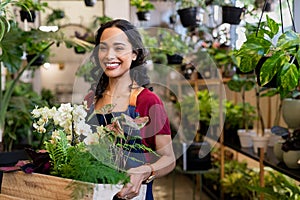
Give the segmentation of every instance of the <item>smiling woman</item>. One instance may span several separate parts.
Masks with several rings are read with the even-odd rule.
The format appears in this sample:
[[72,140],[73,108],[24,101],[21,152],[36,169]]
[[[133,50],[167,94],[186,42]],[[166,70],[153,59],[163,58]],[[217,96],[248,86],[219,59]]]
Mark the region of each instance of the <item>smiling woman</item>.
[[[149,78],[146,72],[146,59],[147,55],[140,35],[136,28],[129,22],[121,19],[117,19],[104,24],[98,29],[96,39],[96,47],[93,53],[93,57],[96,65],[91,74],[97,80],[96,85],[92,85],[94,97],[94,101],[90,106],[90,113],[97,112],[96,116],[88,122],[97,125],[106,124],[114,117],[125,113],[135,119],[142,117],[149,117],[149,123],[139,131],[135,131],[132,135],[140,136],[142,138],[134,143],[143,144],[155,151],[155,154],[145,151],[132,150],[127,153],[136,158],[126,163],[124,168],[130,175],[130,182],[123,187],[118,193],[118,197],[123,198],[130,199],[134,197],[138,194],[142,183],[147,183],[147,189],[146,200],[153,200],[152,185],[154,177],[160,177],[165,175],[172,171],[175,166],[175,159],[172,146],[171,134],[169,121],[161,99],[155,94],[149,86],[150,82]],[[108,115],[99,114],[103,107],[110,104],[115,105]],[[101,71],[96,75],[94,71]],[[125,135],[130,134],[125,130]],[[135,162],[138,160],[142,162]]]

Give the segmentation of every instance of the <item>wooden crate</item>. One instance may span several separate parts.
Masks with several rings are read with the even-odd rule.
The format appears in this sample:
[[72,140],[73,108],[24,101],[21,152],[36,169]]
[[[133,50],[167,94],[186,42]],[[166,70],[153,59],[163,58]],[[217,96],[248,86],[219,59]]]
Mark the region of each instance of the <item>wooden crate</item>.
[[[6,195],[23,199],[40,200],[60,199],[63,200],[72,199],[72,193],[74,188],[70,187],[70,183],[74,183],[82,189],[90,188],[89,192],[84,193],[84,197],[80,199],[91,200],[89,199],[98,200],[111,200],[115,194],[119,191],[122,185],[99,184],[95,184],[77,181],[72,180],[48,175],[34,173],[32,174],[27,174],[20,171],[14,172],[4,173],[3,176],[1,192],[2,195]],[[136,200],[144,200],[146,191],[146,185],[142,185],[139,196],[133,199]]]

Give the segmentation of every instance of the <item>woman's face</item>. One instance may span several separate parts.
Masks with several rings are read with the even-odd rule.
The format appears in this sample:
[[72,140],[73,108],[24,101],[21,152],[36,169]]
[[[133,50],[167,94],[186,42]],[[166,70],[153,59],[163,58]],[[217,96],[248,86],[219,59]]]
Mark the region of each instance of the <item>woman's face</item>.
[[115,27],[111,27],[104,30],[101,36],[99,46],[99,51],[98,53],[100,64],[104,71],[107,76],[113,78],[119,77],[129,71],[132,61],[136,59],[137,55],[133,51],[132,46],[128,39],[127,35],[120,29]]

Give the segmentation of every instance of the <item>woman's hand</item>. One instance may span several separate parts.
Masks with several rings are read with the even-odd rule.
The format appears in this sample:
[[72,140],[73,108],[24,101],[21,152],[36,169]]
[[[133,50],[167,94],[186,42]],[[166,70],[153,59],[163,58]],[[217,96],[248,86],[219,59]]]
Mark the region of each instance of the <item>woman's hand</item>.
[[141,186],[142,182],[144,181],[150,176],[151,172],[151,167],[148,165],[143,165],[141,166],[136,168],[132,168],[127,171],[129,173],[130,177],[130,182],[124,185],[122,189],[118,193],[118,197],[124,199],[131,199],[137,196],[138,196]]

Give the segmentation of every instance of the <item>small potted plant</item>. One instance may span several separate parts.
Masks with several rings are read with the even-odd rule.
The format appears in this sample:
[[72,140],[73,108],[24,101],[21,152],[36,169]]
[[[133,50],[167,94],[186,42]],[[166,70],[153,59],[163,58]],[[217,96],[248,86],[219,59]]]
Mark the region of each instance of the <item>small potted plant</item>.
[[246,109],[248,105],[245,100],[245,92],[248,91],[253,90],[255,86],[255,81],[253,76],[249,75],[239,75],[235,74],[232,78],[227,84],[229,89],[233,91],[241,93],[243,110],[243,116],[244,116],[242,121],[243,125],[243,129],[238,130],[238,133],[240,140],[241,147],[252,147],[253,143],[251,137],[253,135],[255,135],[255,132],[249,130],[249,122],[253,121],[253,117],[251,113],[249,113],[245,112],[249,109]]
[[29,22],[34,22],[36,17],[36,11],[45,11],[45,8],[48,7],[48,3],[46,2],[42,2],[31,0],[20,0],[15,4],[21,8],[20,13],[21,20],[23,23],[26,19]]
[[181,24],[182,22],[183,27],[194,27],[198,25],[199,25],[200,21],[199,10],[200,7],[205,8],[205,4],[206,5],[204,0],[175,0],[178,6],[177,12],[180,18]]
[[181,64],[183,60],[183,57],[193,49],[190,47],[188,42],[184,40],[183,36],[177,33],[169,31],[169,30],[160,29],[158,33],[158,48],[163,52],[166,54],[168,60],[168,64]]
[[151,16],[149,11],[152,10],[156,9],[155,8],[154,4],[153,4],[148,0],[130,0],[130,5],[136,7],[137,11],[136,15],[137,13],[138,20],[143,21],[149,21]]
[[274,153],[276,157],[279,161],[283,161],[286,165],[288,168],[295,169],[299,169],[300,167],[300,163],[299,165],[298,161],[300,158],[300,129],[296,129],[291,132],[288,128],[286,128],[279,126],[273,126],[271,129],[272,133],[276,135],[281,136],[283,140],[279,144],[280,149],[274,149]]
[[53,41],[49,38],[48,37],[51,33],[41,31],[38,29],[30,29],[32,30],[23,32],[23,37],[26,38],[25,45],[25,51],[27,55],[26,56],[28,63],[32,62],[31,63],[32,66],[40,66],[45,63],[49,59],[50,53],[50,49],[47,48],[49,44]]
[[46,25],[56,25],[56,22],[59,20],[63,19],[65,17],[65,13],[64,10],[60,9],[56,9],[52,8],[51,7],[52,13],[47,16],[46,19]]

